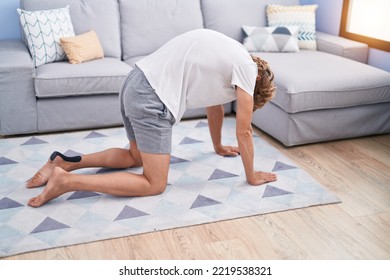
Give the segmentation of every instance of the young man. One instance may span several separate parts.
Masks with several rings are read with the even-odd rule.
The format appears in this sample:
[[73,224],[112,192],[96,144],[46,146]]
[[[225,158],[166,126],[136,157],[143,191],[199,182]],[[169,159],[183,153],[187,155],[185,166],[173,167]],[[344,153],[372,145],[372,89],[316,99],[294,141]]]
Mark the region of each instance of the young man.
[[[248,183],[252,185],[260,185],[277,179],[275,174],[254,170],[254,151],[251,126],[252,112],[261,107],[273,97],[275,89],[273,85],[273,75],[266,62],[250,55],[240,43],[216,31],[201,29],[185,33],[168,42],[154,53],[140,60],[129,74],[123,86],[120,96],[121,110],[130,145],[130,150],[115,148],[79,157],[67,157],[55,151],[48,161],[26,185],[30,188],[47,185],[41,194],[29,200],[28,205],[38,207],[69,191],[95,191],[120,196],[143,196],[160,194],[165,190],[167,183],[171,149],[172,127],[175,123],[179,122],[187,108],[207,108],[207,114],[212,141],[217,154],[234,156],[241,155]],[[236,124],[236,132],[238,147],[225,146],[221,144],[221,131],[224,114],[223,104],[237,100]],[[133,166],[143,166],[143,174],[133,174],[128,172],[93,175],[73,174],[69,171],[89,167],[128,168]]]

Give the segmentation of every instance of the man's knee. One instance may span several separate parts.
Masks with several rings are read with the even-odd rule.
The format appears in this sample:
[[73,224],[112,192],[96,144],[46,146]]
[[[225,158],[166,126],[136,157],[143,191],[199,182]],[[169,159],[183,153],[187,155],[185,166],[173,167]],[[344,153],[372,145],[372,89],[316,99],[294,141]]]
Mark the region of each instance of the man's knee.
[[151,195],[155,195],[160,194],[165,191],[167,185],[170,159],[170,155],[160,154],[151,154],[141,153],[144,169],[144,173],[143,174],[149,183],[148,191]]
[[167,182],[168,181],[161,181],[163,182],[159,182],[151,183],[150,185],[149,192],[150,190],[150,195],[157,195],[161,194],[166,190]]

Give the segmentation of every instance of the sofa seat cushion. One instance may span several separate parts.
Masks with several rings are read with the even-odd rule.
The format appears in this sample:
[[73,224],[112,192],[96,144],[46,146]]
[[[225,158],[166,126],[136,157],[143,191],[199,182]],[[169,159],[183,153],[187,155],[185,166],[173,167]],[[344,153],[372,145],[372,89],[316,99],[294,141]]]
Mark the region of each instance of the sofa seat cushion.
[[271,102],[282,108],[285,112],[292,113],[321,109],[338,108],[380,103],[386,102],[390,102],[390,73],[362,63],[335,55],[317,51],[303,51],[295,53],[253,53],[268,62],[275,76],[275,81],[277,88],[277,93]]
[[113,58],[102,58],[104,59],[95,60],[79,64],[71,64],[68,62],[58,62],[44,65],[36,68],[35,79],[35,90],[37,98],[47,98],[69,96],[76,96],[98,94],[104,94],[111,93],[116,94],[120,91],[123,81],[132,67],[120,60]]

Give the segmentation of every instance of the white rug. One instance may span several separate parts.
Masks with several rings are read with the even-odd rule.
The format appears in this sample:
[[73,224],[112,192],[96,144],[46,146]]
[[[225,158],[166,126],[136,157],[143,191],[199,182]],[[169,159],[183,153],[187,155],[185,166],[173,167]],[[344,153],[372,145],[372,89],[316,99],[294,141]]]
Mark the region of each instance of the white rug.
[[[123,198],[92,192],[78,192],[66,194],[39,208],[26,207],[27,199],[40,193],[43,188],[27,189],[25,183],[47,160],[50,155],[55,149],[69,156],[94,152],[113,147],[126,147],[128,143],[123,128],[100,129],[100,130],[0,139],[0,257],[32,251],[143,233],[268,213],[324,204],[341,202],[338,198],[328,191],[309,175],[282,154],[259,137],[254,136],[255,152],[255,167],[259,170],[278,173],[278,182],[255,187],[247,185],[240,157],[220,157],[214,153],[206,120],[192,120],[182,122],[174,128],[173,147],[169,177],[169,183],[165,192],[157,196],[138,198]],[[225,118],[223,130],[223,144],[236,146],[234,118]],[[115,171],[97,168],[80,170],[76,173],[90,174]],[[140,173],[142,168],[125,170]]]

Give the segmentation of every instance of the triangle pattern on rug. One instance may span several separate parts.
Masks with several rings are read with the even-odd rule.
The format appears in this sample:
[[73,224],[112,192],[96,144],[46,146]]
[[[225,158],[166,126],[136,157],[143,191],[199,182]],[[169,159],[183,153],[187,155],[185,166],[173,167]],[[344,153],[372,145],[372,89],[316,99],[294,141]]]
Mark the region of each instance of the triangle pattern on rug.
[[31,145],[41,144],[45,144],[49,143],[45,141],[38,138],[34,136],[29,139],[29,140],[22,144],[20,145]]
[[128,219],[145,216],[150,215],[150,214],[144,212],[134,208],[126,205],[114,220],[115,221],[119,220]]
[[70,228],[69,226],[59,222],[49,217],[48,217],[38,225],[30,234],[38,233],[48,231],[56,230],[61,229]]
[[85,198],[97,196],[101,196],[101,194],[95,192],[87,191],[75,191],[72,195],[67,198],[67,200],[69,200]]
[[204,141],[197,140],[189,137],[185,137],[179,144],[181,145],[190,144],[198,143],[202,143]]
[[297,167],[292,166],[278,161],[277,160],[272,170],[273,172],[278,171],[288,170],[292,169],[296,169]]
[[214,205],[221,204],[221,202],[217,201],[207,197],[200,195],[199,194],[191,206],[190,209],[202,207]]
[[5,165],[16,164],[19,163],[12,160],[5,157],[0,157],[0,165]]
[[3,197],[5,198],[0,199],[0,210],[8,209],[12,208],[23,207],[23,205],[7,197]]
[[213,180],[229,178],[233,177],[237,177],[240,175],[238,175],[224,171],[220,169],[215,169],[213,173],[210,176],[208,180],[208,181]]
[[170,162],[170,164],[174,164],[186,162],[190,162],[188,160],[177,157],[171,155]]
[[82,156],[83,154],[72,150],[68,150],[63,154],[66,156],[71,157],[78,156]]
[[103,137],[107,137],[107,136],[101,133],[100,133],[94,131],[90,132],[86,137],[85,135],[84,139],[98,138]]
[[196,128],[208,127],[208,123],[203,121],[199,121],[195,127]]
[[262,198],[269,197],[279,196],[283,195],[292,194],[292,193],[276,187],[269,185],[267,185],[262,197]]

